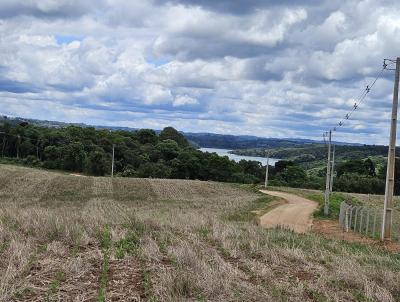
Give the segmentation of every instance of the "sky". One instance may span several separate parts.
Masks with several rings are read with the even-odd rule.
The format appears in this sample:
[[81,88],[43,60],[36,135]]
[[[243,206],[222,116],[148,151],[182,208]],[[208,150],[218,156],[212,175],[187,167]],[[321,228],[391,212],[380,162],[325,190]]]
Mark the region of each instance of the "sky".
[[355,1],[351,0],[276,0],[134,0],[0,0],[0,113],[4,115],[98,125],[161,129],[170,125],[182,131],[253,135],[265,137],[322,139],[322,133],[335,126],[352,107],[367,85],[380,76],[368,95],[349,120],[334,135],[335,140],[373,144],[387,144],[392,102],[394,71],[382,71],[383,58],[394,58],[400,55],[400,1],[394,0]]

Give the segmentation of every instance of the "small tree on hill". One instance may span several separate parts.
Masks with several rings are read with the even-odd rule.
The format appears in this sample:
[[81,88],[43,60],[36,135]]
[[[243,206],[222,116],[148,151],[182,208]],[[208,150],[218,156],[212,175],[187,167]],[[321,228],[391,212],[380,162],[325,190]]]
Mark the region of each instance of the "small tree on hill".
[[161,141],[169,139],[174,141],[181,147],[185,147],[189,145],[189,144],[185,137],[175,129],[172,127],[166,127],[160,132],[159,139]]

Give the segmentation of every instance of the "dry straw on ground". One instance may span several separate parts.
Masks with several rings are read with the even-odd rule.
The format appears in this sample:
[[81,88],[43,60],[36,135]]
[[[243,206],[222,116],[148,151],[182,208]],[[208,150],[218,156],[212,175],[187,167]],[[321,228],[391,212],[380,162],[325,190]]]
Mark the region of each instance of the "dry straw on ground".
[[284,230],[268,230],[260,228],[254,221],[251,211],[266,205],[267,200],[252,192],[235,186],[210,182],[175,180],[119,179],[80,177],[3,165],[0,170],[0,301],[263,301],[367,301],[395,301],[400,299],[400,256],[372,247],[327,240],[314,234],[300,235]]

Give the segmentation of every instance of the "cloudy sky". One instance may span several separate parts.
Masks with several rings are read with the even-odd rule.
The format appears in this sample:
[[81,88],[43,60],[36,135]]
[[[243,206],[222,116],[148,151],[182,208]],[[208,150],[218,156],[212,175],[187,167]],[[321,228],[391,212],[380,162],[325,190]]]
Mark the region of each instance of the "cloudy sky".
[[[104,125],[154,128],[158,129],[171,125],[182,131],[256,135],[266,137],[286,137],[321,138],[322,132],[334,126],[350,109],[363,90],[381,71],[383,58],[393,58],[400,54],[400,2],[396,0],[353,1],[331,0],[324,1],[310,0],[170,0],[0,0],[0,113],[13,116]],[[393,71],[385,71],[352,118],[335,136],[337,140],[387,144],[393,85]]]

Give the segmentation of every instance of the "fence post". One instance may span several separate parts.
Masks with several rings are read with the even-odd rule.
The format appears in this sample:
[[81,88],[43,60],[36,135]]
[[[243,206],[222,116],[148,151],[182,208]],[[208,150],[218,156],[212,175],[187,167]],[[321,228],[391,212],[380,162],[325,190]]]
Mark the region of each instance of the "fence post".
[[359,207],[356,207],[355,215],[354,220],[354,231],[356,231],[357,222],[357,218],[359,210]]
[[350,219],[349,223],[349,227],[351,230],[352,223],[352,219],[354,206],[351,206],[350,209],[350,215],[349,219],[350,217],[349,221]]
[[373,237],[375,237],[376,233],[376,227],[377,213],[377,209],[375,209],[374,212],[373,228]]
[[369,217],[370,219],[369,215],[370,217],[369,212],[369,208],[367,208],[367,212],[365,213],[367,213],[366,226],[365,234],[368,236],[369,222]]
[[339,221],[339,225],[342,227],[343,227],[342,222],[343,210],[343,206],[344,202],[342,201],[340,205]]
[[346,210],[345,210],[347,205],[343,200],[340,205],[339,221],[339,225],[340,225],[343,231],[344,231],[345,227],[345,220]]
[[363,217],[363,208],[361,208],[360,213],[360,222],[359,233],[362,233],[362,229]]
[[349,212],[350,208],[348,207],[347,206],[345,217],[345,224],[346,232],[350,231],[349,230],[349,217],[348,217],[350,210]]

